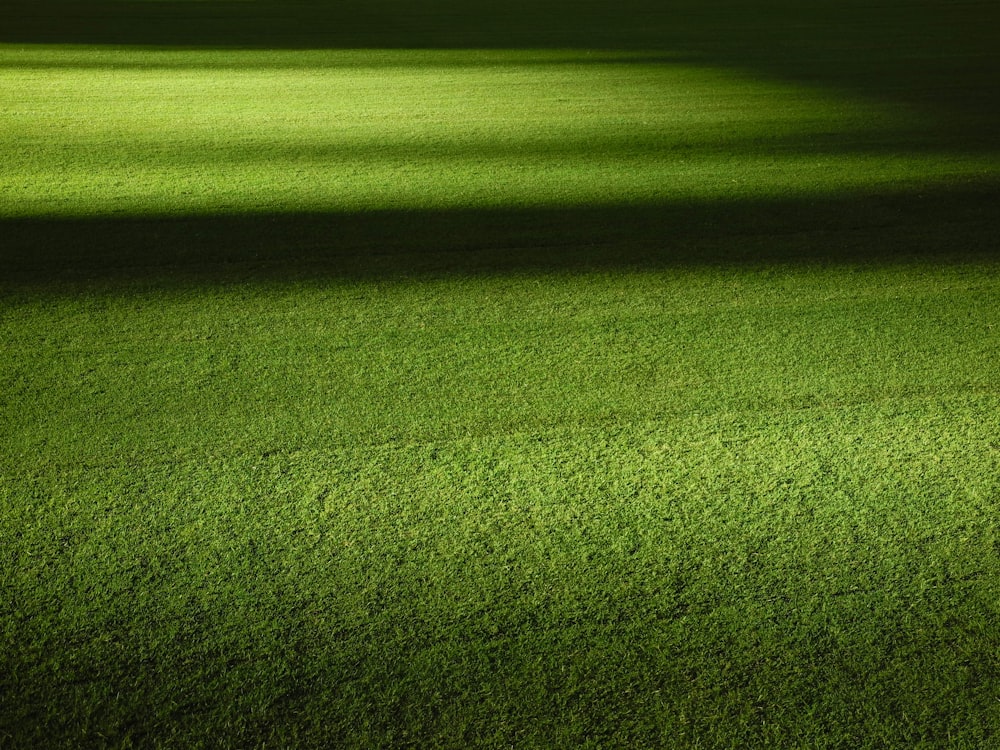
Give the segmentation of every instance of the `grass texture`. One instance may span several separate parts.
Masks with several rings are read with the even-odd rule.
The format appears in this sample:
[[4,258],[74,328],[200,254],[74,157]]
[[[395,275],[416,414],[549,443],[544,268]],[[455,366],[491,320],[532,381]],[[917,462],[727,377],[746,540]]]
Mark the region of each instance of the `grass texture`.
[[0,12],[0,410],[0,747],[373,747],[984,748],[1000,742],[1000,270],[997,254],[997,59],[984,30],[997,13],[987,3],[708,3],[536,6],[508,16],[492,5],[348,5],[188,2],[42,3]]
[[6,85],[2,94],[5,167],[0,184],[0,215],[105,215],[564,206],[842,194],[849,190],[899,189],[968,182],[990,176],[998,153],[941,143],[930,118],[899,104],[881,104],[674,60],[669,54],[547,51],[387,51],[179,52],[8,47],[0,52]]
[[758,268],[503,277],[178,288],[89,289],[22,300],[5,313],[3,526],[5,583],[3,732],[18,744],[289,746],[659,746],[984,746],[997,730],[1000,456],[995,272],[976,267],[821,268]]

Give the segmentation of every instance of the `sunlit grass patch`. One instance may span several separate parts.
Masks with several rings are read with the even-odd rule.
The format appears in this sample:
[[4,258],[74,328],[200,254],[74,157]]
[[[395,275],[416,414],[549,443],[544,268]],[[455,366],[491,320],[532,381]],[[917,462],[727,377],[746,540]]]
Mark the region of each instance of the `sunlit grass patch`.
[[2,49],[0,139],[5,168],[0,178],[0,215],[96,215],[542,206],[647,203],[667,200],[761,198],[801,194],[829,195],[858,189],[914,187],[929,182],[964,182],[988,176],[995,155],[936,148],[918,112],[693,64],[670,55],[571,51],[372,51],[238,52],[23,48]]

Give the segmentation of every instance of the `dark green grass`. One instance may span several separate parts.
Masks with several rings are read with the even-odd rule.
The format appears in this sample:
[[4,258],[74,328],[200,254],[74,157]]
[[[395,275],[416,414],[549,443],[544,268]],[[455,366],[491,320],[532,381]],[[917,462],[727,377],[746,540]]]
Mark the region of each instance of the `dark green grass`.
[[1000,266],[998,259],[995,10],[991,3],[741,3],[491,4],[43,3],[0,9],[0,262],[0,747],[378,747],[987,748],[1000,742]]
[[12,697],[5,723],[23,744],[386,745],[849,746],[988,747],[996,729],[996,483],[995,422],[982,423],[984,405],[995,414],[997,401],[956,399],[931,406],[899,403],[805,414],[739,414],[615,428],[565,429],[396,447],[300,451],[144,466],[139,487],[134,466],[65,470],[33,484],[31,513],[20,514],[18,590],[5,631],[20,646],[5,685]]

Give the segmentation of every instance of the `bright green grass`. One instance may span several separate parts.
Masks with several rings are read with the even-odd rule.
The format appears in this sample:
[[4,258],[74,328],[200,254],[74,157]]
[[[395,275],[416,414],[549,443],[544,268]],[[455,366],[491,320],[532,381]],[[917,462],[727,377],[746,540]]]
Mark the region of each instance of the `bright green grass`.
[[0,181],[0,216],[300,211],[590,205],[842,194],[846,191],[926,187],[930,183],[962,183],[993,176],[997,153],[942,144],[930,117],[902,104],[891,105],[680,61],[670,54],[563,51],[369,51],[206,52],[29,47],[0,47],[0,151],[5,156]]

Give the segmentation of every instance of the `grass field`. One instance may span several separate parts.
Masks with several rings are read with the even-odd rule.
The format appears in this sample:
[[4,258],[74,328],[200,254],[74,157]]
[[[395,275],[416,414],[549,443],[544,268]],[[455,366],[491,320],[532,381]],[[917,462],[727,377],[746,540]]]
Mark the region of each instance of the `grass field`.
[[989,748],[1000,742],[1000,385],[1000,59],[992,39],[1000,14],[989,2],[787,2],[448,3],[80,2],[14,0],[0,19],[0,747],[366,747]]

